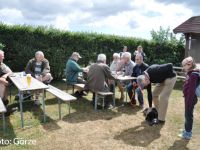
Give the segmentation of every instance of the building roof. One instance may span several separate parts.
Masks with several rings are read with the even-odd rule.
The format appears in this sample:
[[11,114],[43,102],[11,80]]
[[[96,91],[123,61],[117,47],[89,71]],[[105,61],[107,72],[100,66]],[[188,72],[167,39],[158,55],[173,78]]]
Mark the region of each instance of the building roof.
[[195,16],[193,17],[192,17],[187,20],[175,28],[173,31],[175,34],[178,33],[200,33],[200,16]]

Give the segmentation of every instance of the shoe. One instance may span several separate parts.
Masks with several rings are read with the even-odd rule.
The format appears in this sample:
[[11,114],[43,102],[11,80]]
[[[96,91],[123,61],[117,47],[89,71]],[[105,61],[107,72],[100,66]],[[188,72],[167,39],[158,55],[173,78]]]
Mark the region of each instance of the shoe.
[[81,98],[83,96],[77,91],[72,95],[75,96],[77,98]]
[[34,100],[34,104],[38,106],[42,105],[41,104],[39,100]]
[[164,125],[165,123],[165,121],[160,120],[156,118],[151,121],[149,123],[150,126],[157,125]]
[[192,138],[192,132],[188,132],[184,130],[183,132],[182,130],[182,133],[178,135],[180,137],[184,139],[189,140]]

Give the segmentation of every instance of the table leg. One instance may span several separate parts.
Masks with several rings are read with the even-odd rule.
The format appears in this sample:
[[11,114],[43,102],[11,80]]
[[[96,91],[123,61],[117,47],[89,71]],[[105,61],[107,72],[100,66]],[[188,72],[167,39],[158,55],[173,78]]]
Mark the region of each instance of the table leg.
[[43,92],[42,91],[43,95],[42,102],[43,112],[43,116],[44,114],[43,118],[44,117],[43,119],[44,123],[46,122],[46,118],[45,107],[45,96],[44,89],[42,90]]
[[6,122],[5,118],[5,115],[6,114],[2,113],[3,123],[3,131],[5,134],[6,127],[5,120]]
[[25,127],[24,126],[23,113],[23,108],[22,104],[23,100],[23,92],[19,92],[19,97],[20,109],[21,123],[21,128]]

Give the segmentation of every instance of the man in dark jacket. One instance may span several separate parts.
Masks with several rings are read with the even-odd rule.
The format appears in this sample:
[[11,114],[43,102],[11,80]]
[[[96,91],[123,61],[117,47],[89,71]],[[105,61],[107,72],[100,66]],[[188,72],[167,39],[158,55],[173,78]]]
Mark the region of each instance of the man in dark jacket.
[[137,77],[137,82],[141,89],[143,89],[143,88],[151,83],[155,83],[156,84],[152,94],[153,95],[153,99],[154,105],[156,108],[158,112],[158,119],[154,120],[154,123],[157,124],[164,124],[168,106],[168,103],[169,97],[172,91],[176,81],[176,74],[173,70],[173,67],[171,63],[167,63],[169,64],[155,65],[157,64],[151,65],[145,72],[144,70],[144,74]]
[[[42,51],[37,51],[35,54],[35,58],[34,58],[30,60],[29,61],[27,65],[25,70],[26,74],[32,74],[30,75],[41,81],[45,83],[45,84],[49,84],[53,78],[52,77],[50,71],[49,61],[47,59],[46,60]],[[34,103],[37,105],[40,105],[38,98],[39,96],[39,91],[36,91],[35,94],[35,99]]]
[[[144,102],[143,99],[143,94],[141,90],[137,85],[136,79],[135,81],[134,79],[127,87],[129,97],[131,101],[131,105],[134,107],[136,104],[135,96],[135,92],[137,93],[139,104],[142,109],[143,107]],[[143,56],[141,54],[137,54],[135,57],[135,61],[136,65],[133,69],[132,77],[133,75],[133,77],[137,77],[143,73],[149,66],[145,63],[143,61]],[[152,107],[152,99],[151,84],[150,84],[146,86],[148,97],[149,107]]]

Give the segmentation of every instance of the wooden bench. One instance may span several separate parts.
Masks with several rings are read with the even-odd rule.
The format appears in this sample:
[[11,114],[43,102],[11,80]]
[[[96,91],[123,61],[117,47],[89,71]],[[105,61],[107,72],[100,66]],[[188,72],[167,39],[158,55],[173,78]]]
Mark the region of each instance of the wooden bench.
[[76,100],[77,100],[77,98],[59,89],[51,85],[47,85],[49,86],[48,90],[47,88],[46,91],[52,94],[56,97],[58,98],[59,113],[59,119],[61,119],[61,100],[65,102],[68,102],[69,106],[69,115],[70,113],[70,102]]
[[[74,94],[74,89],[76,88],[82,90],[84,89],[85,84],[82,84],[79,83],[75,84],[67,84],[66,87],[67,85],[66,90],[68,93],[68,87],[71,86],[72,86],[72,94]],[[63,81],[67,83],[66,79],[62,79]]]
[[0,97],[0,113],[2,113],[3,125],[3,131],[5,132],[6,127],[5,120],[5,114],[7,111],[5,105],[4,105],[2,100]]
[[94,109],[96,112],[97,108],[98,99],[101,98],[103,99],[103,108],[104,110],[105,102],[105,97],[111,95],[112,95],[113,99],[113,105],[115,108],[115,94],[114,94],[111,92],[95,92],[95,104]]

